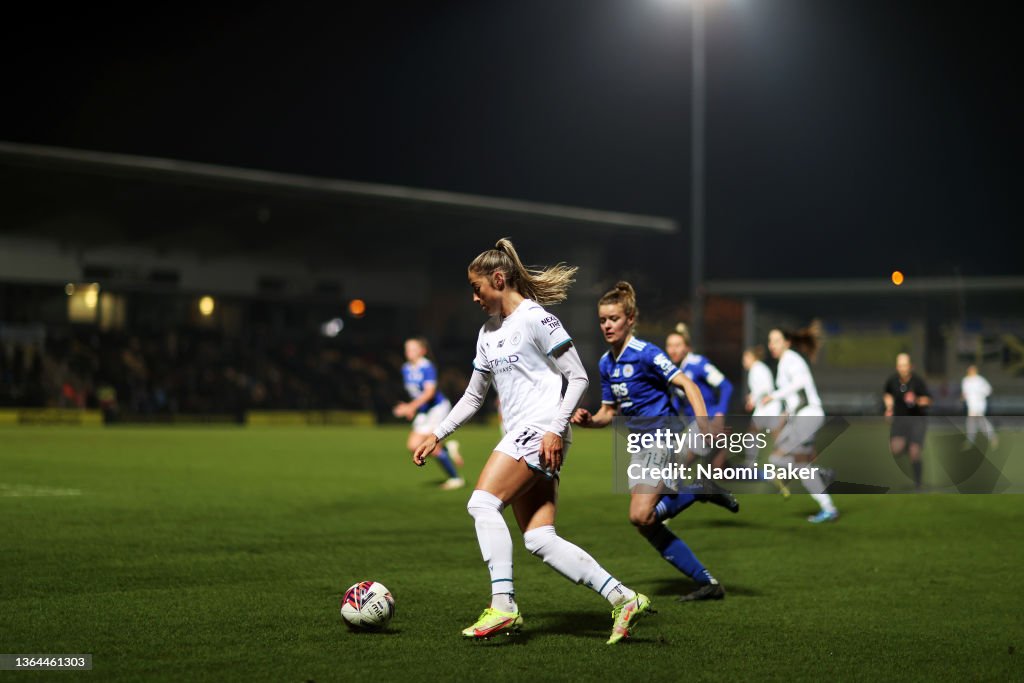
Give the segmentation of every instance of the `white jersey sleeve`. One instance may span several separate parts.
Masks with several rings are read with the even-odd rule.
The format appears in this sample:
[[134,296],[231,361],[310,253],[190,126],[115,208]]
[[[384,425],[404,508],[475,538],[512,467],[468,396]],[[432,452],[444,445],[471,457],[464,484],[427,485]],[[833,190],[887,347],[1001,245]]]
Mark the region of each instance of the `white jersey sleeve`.
[[748,372],[748,389],[751,395],[752,400],[756,403],[774,391],[774,383],[770,369],[762,362],[758,361],[753,364]]
[[466,390],[461,398],[433,433],[438,440],[442,440],[457,430],[460,426],[473,417],[482,405],[490,385],[491,377],[490,373],[474,371]]
[[532,319],[536,321],[530,328],[537,346],[545,355],[550,356],[560,348],[572,342],[571,338],[558,317],[539,307],[538,310],[530,310]]
[[576,349],[571,347],[555,355],[555,363],[566,383],[557,414],[553,420],[549,431],[561,435],[567,431],[569,419],[581,400],[589,384],[587,374]]
[[716,388],[719,387],[725,378],[723,373],[715,366],[708,361],[705,366],[705,380],[709,386]]

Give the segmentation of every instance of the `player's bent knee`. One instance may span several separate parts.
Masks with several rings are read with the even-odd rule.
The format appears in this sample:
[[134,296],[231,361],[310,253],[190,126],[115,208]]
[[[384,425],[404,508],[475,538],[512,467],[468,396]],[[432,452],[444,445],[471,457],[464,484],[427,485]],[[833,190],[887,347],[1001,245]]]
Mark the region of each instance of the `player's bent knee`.
[[650,527],[654,525],[656,519],[655,510],[645,510],[643,511],[630,511],[630,522],[642,532],[645,527]]
[[550,525],[547,525],[526,531],[523,536],[526,549],[532,554],[539,556],[543,554],[544,549],[548,542],[556,536],[555,528]]
[[488,492],[481,490],[474,490],[467,503],[467,512],[474,518],[494,513],[500,516],[503,507],[503,503],[499,498]]

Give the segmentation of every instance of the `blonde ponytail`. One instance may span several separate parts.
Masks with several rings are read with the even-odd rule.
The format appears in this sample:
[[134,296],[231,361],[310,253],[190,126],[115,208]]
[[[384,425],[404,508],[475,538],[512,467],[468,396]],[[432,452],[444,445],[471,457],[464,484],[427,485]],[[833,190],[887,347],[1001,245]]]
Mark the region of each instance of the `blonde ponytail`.
[[502,238],[496,243],[495,247],[479,254],[468,267],[471,272],[488,277],[499,270],[505,274],[506,283],[525,297],[533,300],[542,305],[551,305],[566,301],[568,288],[575,282],[574,276],[579,268],[561,263],[545,269],[534,269],[524,266],[509,238]]

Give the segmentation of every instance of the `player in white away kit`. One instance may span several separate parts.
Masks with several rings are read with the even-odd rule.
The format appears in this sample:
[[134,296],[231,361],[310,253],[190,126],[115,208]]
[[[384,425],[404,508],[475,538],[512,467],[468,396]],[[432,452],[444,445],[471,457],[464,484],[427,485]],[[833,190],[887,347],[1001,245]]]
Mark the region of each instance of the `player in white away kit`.
[[433,448],[478,411],[492,382],[499,396],[506,433],[486,462],[467,507],[473,518],[482,555],[490,573],[491,603],[475,623],[461,632],[465,637],[479,639],[518,630],[523,621],[515,600],[512,567],[513,545],[501,510],[511,504],[527,549],[574,583],[586,585],[612,603],[613,628],[608,645],[628,636],[637,619],[650,609],[650,599],[618,582],[585,551],[558,536],[554,527],[559,473],[570,439],[569,420],[588,385],[587,375],[571,339],[559,320],[541,306],[564,301],[576,269],[561,264],[545,270],[526,269],[509,240],[503,239],[472,261],[468,273],[474,299],[490,317],[480,330],[473,375],[465,393],[439,427],[413,454],[414,463],[422,465]]
[[[806,463],[814,459],[814,437],[824,423],[825,414],[809,366],[802,355],[790,347],[796,343],[810,355],[817,349],[817,338],[808,331],[790,332],[774,329],[769,332],[769,351],[779,361],[776,376],[776,390],[761,399],[761,404],[767,406],[774,400],[782,400],[785,405],[786,424],[777,435],[771,460],[775,464],[785,466],[795,462]],[[820,512],[807,518],[812,524],[838,520],[839,514],[829,494],[825,493],[826,485],[820,476],[800,482],[820,506]]]
[[964,447],[969,447],[974,444],[979,427],[983,429],[992,448],[998,448],[998,438],[990,422],[985,415],[987,410],[987,398],[992,394],[992,388],[988,381],[978,373],[978,366],[971,364],[967,369],[961,384],[961,397],[967,407],[967,442]]
[[[747,374],[748,395],[745,404],[746,410],[752,412],[750,433],[756,433],[767,430],[774,432],[781,428],[782,421],[781,416],[783,409],[781,401],[771,400],[762,404],[762,399],[776,391],[774,381],[770,368],[763,362],[764,352],[763,346],[755,346],[745,350],[742,357],[742,365]],[[759,451],[755,444],[747,449],[747,466],[755,466]]]

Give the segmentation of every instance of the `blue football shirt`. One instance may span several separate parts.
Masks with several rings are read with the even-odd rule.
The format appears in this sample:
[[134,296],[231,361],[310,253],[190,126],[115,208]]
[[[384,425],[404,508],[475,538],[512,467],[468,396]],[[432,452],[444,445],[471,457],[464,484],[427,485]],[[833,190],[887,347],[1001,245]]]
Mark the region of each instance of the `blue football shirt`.
[[615,406],[623,416],[655,417],[676,415],[669,393],[670,380],[680,371],[660,348],[653,344],[636,338],[630,338],[617,358],[613,358],[610,351],[604,354],[599,362],[603,403]]
[[[696,384],[702,395],[706,406],[708,415],[727,414],[729,403],[733,389],[731,382],[708,359],[701,355],[689,352],[679,367],[685,375]],[[692,417],[694,412],[681,389],[673,386],[673,401],[680,413]]]
[[[424,391],[426,384],[431,383],[437,386],[437,371],[432,362],[425,357],[414,363],[405,363],[402,367],[403,384],[411,399],[417,399]],[[419,407],[418,413],[425,413],[446,399],[438,388],[431,400]]]

